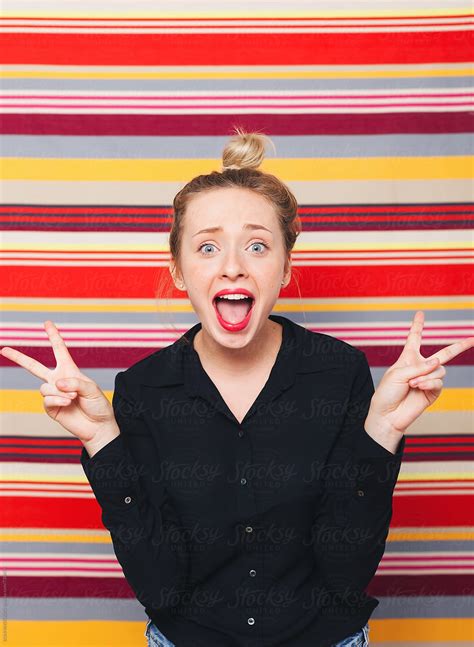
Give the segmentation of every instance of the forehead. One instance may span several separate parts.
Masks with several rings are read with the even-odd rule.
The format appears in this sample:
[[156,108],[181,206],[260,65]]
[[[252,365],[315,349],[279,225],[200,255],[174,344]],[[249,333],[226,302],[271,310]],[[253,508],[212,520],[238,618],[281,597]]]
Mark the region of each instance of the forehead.
[[265,224],[268,228],[276,228],[278,223],[275,210],[271,203],[263,197],[251,190],[240,188],[219,188],[203,192],[192,197],[188,203],[186,213],[193,217],[187,220],[197,223],[199,218],[199,224],[208,226],[219,224],[232,223],[244,218],[248,221]]

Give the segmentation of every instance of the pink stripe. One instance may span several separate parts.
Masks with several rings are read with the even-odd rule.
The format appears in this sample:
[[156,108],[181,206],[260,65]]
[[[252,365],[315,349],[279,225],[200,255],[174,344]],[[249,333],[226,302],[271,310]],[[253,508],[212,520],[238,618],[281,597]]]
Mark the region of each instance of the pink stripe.
[[[432,97],[467,97],[474,96],[474,94],[469,92],[462,92],[458,93],[436,93],[398,94],[386,94],[382,95],[378,94],[342,95],[326,95],[322,97],[307,95],[291,95],[293,99],[314,99],[319,100],[336,99],[368,99],[372,98],[377,99],[387,98]],[[82,95],[51,95],[1,95],[6,99],[73,99],[104,100],[133,100],[128,96],[115,96],[111,97],[104,95],[88,95],[85,97]],[[169,95],[165,97],[139,97],[140,100],[145,101],[161,100],[165,101],[174,100],[180,100],[184,101],[193,100],[226,100],[242,99],[242,95],[227,95],[224,97],[220,95],[208,95],[204,97],[197,95],[187,95],[184,97],[180,95]],[[252,99],[264,99],[274,98],[267,95],[251,95]],[[281,98],[285,98],[283,94]]]
[[[221,107],[230,108],[235,107],[230,105],[220,105],[216,103],[184,106],[182,105],[170,105],[160,106],[160,104],[154,105],[128,104],[101,105],[89,104],[48,104],[30,104],[26,107],[33,108],[59,108],[63,109],[80,108],[122,108],[159,107],[187,109],[204,108],[216,108]],[[424,103],[408,103],[358,104],[354,107],[403,107],[426,106],[472,106],[471,102],[460,102],[444,103],[440,102]],[[306,104],[302,105],[288,104],[261,104],[245,103],[245,105],[238,106],[238,108],[248,107],[249,108],[293,108],[297,107],[304,108],[316,107],[337,108],[348,107],[343,104]],[[8,104],[4,107],[10,108],[14,107],[19,108],[25,107],[24,104]]]
[[[94,328],[74,327],[63,331],[65,335],[70,332],[84,332],[85,330],[93,332],[106,332],[129,333],[146,332],[155,333],[160,332],[155,328],[131,329],[103,328]],[[378,330],[381,332],[399,330],[406,330],[407,326],[394,326],[382,327],[372,326],[356,328],[352,326],[343,326],[332,330],[339,331],[351,331],[355,332],[362,331],[374,331]],[[2,330],[11,331],[24,331],[35,330],[35,327],[28,328],[10,327],[2,326]],[[450,330],[463,329],[468,328],[468,326],[454,325],[452,326],[443,326],[442,329]],[[437,329],[433,325],[429,327],[433,332]]]
[[[15,566],[15,571],[27,571],[25,570],[34,571],[41,571],[45,570],[52,571],[61,571],[65,570],[72,571],[83,571],[83,568],[76,568],[67,566],[61,567],[53,567],[47,566],[42,568],[40,567],[25,567]],[[122,568],[117,568],[109,569],[105,570],[101,568],[87,568],[87,572],[100,572],[105,574],[115,572],[122,572]]]
[[[65,340],[71,343],[78,341],[93,341],[98,343],[109,341],[116,342],[120,341],[125,342],[137,341],[141,342],[158,343],[158,342],[169,343],[170,339],[165,339],[158,337],[154,338],[132,337],[125,337],[121,338],[115,337],[104,337],[98,338],[97,337],[76,337]],[[376,335],[359,335],[355,333],[353,336],[347,334],[344,336],[337,335],[338,331],[334,330],[331,335],[344,339],[351,340],[355,339],[366,340],[390,341],[399,340],[405,340],[408,335],[391,335],[384,338]],[[38,340],[38,338],[26,336],[22,337],[15,337],[10,337],[16,341],[23,341]],[[439,333],[438,335],[423,335],[424,340],[436,339],[440,337]],[[466,335],[449,335],[450,339],[464,339]]]
[[115,562],[113,561],[101,558],[80,558],[58,557],[43,557],[39,558],[29,557],[3,557],[1,560],[11,562],[29,562],[33,561],[37,562],[44,561],[64,561],[82,563],[108,563],[112,565],[112,566],[116,566]]

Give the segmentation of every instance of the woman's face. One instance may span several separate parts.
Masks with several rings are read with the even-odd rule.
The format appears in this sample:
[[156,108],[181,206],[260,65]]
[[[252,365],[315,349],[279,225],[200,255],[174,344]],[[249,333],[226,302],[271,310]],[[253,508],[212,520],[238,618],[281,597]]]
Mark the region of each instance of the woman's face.
[[[212,189],[190,198],[183,222],[179,269],[176,270],[175,283],[179,289],[185,289],[204,330],[218,343],[233,348],[245,346],[267,323],[268,317],[278,297],[283,282],[287,283],[290,276],[290,263],[287,257],[282,233],[273,207],[262,197],[250,190],[238,188]],[[215,302],[215,295],[226,289],[232,294],[247,290],[254,299],[219,299]],[[173,261],[169,267],[173,274]]]

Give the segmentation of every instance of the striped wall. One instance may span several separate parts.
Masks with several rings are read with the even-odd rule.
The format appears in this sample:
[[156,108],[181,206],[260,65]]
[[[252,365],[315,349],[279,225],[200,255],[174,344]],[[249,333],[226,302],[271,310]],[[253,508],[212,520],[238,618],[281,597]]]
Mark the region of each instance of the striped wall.
[[[268,1],[260,3],[210,0],[150,3],[145,0],[117,3],[4,0],[0,23],[2,171],[0,218],[2,225],[2,345],[14,346],[51,367],[55,362],[42,323],[49,318],[57,324],[77,363],[110,397],[115,373],[171,342],[198,321],[188,301],[168,282],[168,240],[173,196],[192,176],[220,168],[220,155],[234,125],[266,132],[276,145],[262,166],[288,183],[299,201],[303,230],[293,254],[294,274],[274,310],[307,327],[342,339],[366,351],[376,384],[400,353],[416,309],[425,311],[424,355],[472,334],[472,227],[473,211],[472,4],[455,0]],[[39,380],[1,356],[1,447],[2,636],[10,646],[143,646],[145,615],[124,578],[79,461],[80,443],[43,413]],[[473,350],[448,363],[442,396],[408,431],[405,455],[394,495],[394,512],[385,555],[368,591],[382,601],[370,620],[371,645],[468,645],[473,638]]]

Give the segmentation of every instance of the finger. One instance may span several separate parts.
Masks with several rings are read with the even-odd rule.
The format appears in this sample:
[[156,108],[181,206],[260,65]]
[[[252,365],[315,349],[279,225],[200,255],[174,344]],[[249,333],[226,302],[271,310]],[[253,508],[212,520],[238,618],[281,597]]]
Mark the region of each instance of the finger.
[[434,357],[427,360],[410,364],[409,366],[394,368],[394,375],[396,375],[400,382],[407,382],[418,377],[429,373],[438,368],[439,364],[438,358]]
[[66,406],[71,404],[72,400],[68,398],[56,396],[50,395],[52,396],[45,396],[43,400],[44,405],[45,409],[50,409],[54,408],[58,406]]
[[66,398],[72,399],[77,396],[77,392],[73,391],[68,392],[64,394],[61,390],[57,389],[55,385],[45,382],[40,387],[40,393],[44,396],[48,396],[53,395],[61,397]]
[[421,345],[422,333],[423,328],[424,324],[424,311],[418,310],[415,315],[412,321],[411,327],[406,340],[405,347],[406,348],[419,350]]
[[443,378],[446,374],[446,370],[443,366],[439,365],[437,369],[422,377],[414,378],[409,381],[410,386],[414,386],[419,383],[423,380],[428,379],[439,378]]
[[426,379],[428,380],[424,380],[418,384],[414,387],[420,389],[425,390],[435,390],[433,391],[441,390],[443,387],[443,381],[440,379]]
[[430,356],[430,358],[438,358],[441,364],[444,364],[448,362],[458,355],[474,346],[474,337],[468,337],[444,348]]
[[103,394],[95,382],[86,380],[79,378],[63,378],[56,380],[55,385],[57,388],[67,392],[72,391],[76,391],[81,396],[88,398],[94,398],[101,394]]
[[50,376],[51,372],[48,368],[36,360],[17,350],[7,346],[1,348],[2,355],[29,371],[33,375],[45,381],[47,381]]
[[76,366],[68,350],[66,345],[54,323],[50,320],[44,321],[44,327],[47,333],[52,346],[53,351],[57,364],[61,364],[63,366]]

